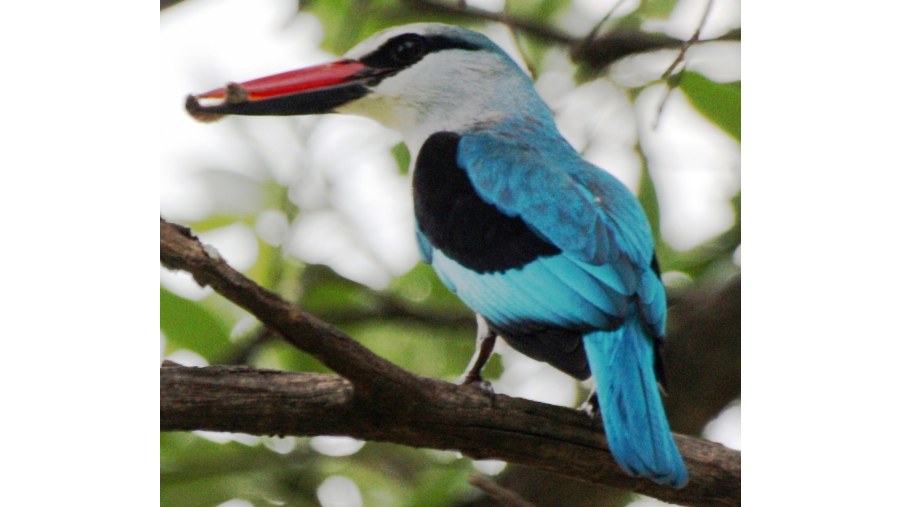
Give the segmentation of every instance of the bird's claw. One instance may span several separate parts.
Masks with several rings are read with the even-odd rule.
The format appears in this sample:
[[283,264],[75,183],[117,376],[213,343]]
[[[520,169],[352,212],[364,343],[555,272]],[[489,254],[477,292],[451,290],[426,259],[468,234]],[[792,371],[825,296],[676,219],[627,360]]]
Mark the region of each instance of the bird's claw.
[[488,397],[489,397],[492,406],[495,398],[495,392],[492,384],[490,381],[482,379],[480,375],[466,375],[459,380],[458,384],[462,386],[471,386]]
[[579,406],[579,410],[582,411],[592,418],[596,418],[599,414],[599,403],[596,395],[597,394],[593,393]]
[[495,393],[491,382],[486,380],[481,380],[472,384],[480,391],[487,395],[493,400]]

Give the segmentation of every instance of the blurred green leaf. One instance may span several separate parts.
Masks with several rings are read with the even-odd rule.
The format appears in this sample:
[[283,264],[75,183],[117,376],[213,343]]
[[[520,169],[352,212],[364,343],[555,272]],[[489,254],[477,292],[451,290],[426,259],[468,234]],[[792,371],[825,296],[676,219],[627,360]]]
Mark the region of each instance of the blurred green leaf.
[[740,242],[741,220],[741,193],[739,190],[731,200],[731,204],[733,209],[735,213],[735,224],[733,228],[736,229],[738,237],[738,242]]
[[309,439],[298,438],[294,450],[286,454],[279,454],[262,445],[249,446],[235,442],[220,444],[190,433],[163,433],[161,439],[160,506],[197,506],[212,507],[231,498],[242,498],[259,505],[319,506],[316,496],[317,487],[329,476],[342,475],[352,479],[361,490],[365,505],[430,506],[453,505],[470,487],[466,481],[472,471],[471,460],[457,458],[448,452],[426,452],[393,444],[370,442],[358,453],[345,457],[330,457],[315,452],[308,445]]
[[214,215],[199,221],[191,222],[190,227],[196,233],[200,233],[230,225],[239,220],[232,216]]
[[448,500],[461,497],[466,490],[472,488],[468,484],[467,479],[472,473],[471,465],[469,460],[457,460],[442,467],[429,467],[422,470],[417,478],[418,484],[412,495],[403,505],[410,507],[447,505]]
[[261,285],[272,290],[276,290],[275,284],[280,280],[280,272],[283,261],[280,249],[272,246],[257,238],[258,249],[258,253],[256,261],[244,274]]
[[[662,270],[667,271],[673,270],[682,272],[696,280],[705,276],[709,270],[720,264],[730,264],[734,251],[740,244],[740,233],[739,220],[728,231],[697,246],[687,251],[676,251],[663,242],[657,244],[657,250]],[[732,268],[736,269],[732,264]]]
[[261,445],[248,446],[237,442],[217,443],[190,433],[161,434],[160,505],[176,507],[193,506],[211,507],[233,498],[242,498],[258,505],[271,505],[284,504],[302,506],[316,506],[315,492],[320,477],[306,472],[301,466],[312,457],[310,451],[303,449],[286,455],[278,454]]
[[520,1],[508,2],[506,4],[510,15],[549,25],[553,17],[567,8],[572,3],[567,0],[563,1],[555,0],[518,0]]
[[387,291],[405,299],[414,304],[422,310],[442,313],[446,315],[473,315],[472,311],[461,302],[458,297],[442,283],[432,267],[420,261],[409,271],[403,275],[394,279]]
[[303,294],[299,302],[302,307],[314,314],[334,314],[337,309],[341,313],[364,312],[377,309],[377,300],[374,291],[363,285],[340,276],[328,266],[320,265],[309,265],[304,268],[301,280]]
[[715,82],[696,72],[687,71],[682,74],[679,82],[679,86],[697,110],[707,118],[740,142],[741,131],[741,113],[740,82],[726,84]]
[[677,2],[677,0],[643,0],[640,5],[637,12],[644,18],[654,18],[658,19],[663,18],[667,18]]
[[625,33],[634,33],[641,32],[641,27],[644,21],[643,17],[640,13],[640,11],[634,11],[617,19],[611,20],[615,27],[614,31]]
[[397,163],[400,174],[408,174],[410,169],[411,155],[405,143],[402,142],[392,147],[391,152],[394,158]]
[[649,172],[646,158],[640,150],[639,151],[641,162],[641,177],[637,196],[647,216],[654,239],[654,244],[661,244],[660,219],[660,215],[658,199],[654,182]]
[[272,369],[286,371],[297,371],[323,373],[331,373],[331,370],[308,354],[279,339],[269,341],[259,346],[254,355],[251,366],[264,369]]
[[535,8],[532,13],[536,16],[538,21],[546,22],[552,18],[562,13],[569,8],[571,4],[571,0],[541,0],[535,3]]
[[320,21],[325,30],[325,36],[322,44],[322,48],[333,53],[338,54],[344,52],[339,50],[337,41],[338,31],[332,28],[343,26],[345,20],[344,16],[347,8],[352,2],[349,0],[331,0],[325,1],[319,0],[317,1],[308,1],[303,3],[303,10],[316,16]]
[[449,14],[443,10],[431,8],[426,6],[388,0],[313,0],[305,3],[304,10],[315,14],[327,30],[321,47],[336,54],[342,54],[362,40],[377,32],[393,26],[419,22],[439,22],[465,25],[472,24],[471,18]]
[[347,331],[361,343],[378,355],[414,373],[434,377],[453,380],[463,372],[474,349],[476,328],[473,318],[471,327],[452,328],[431,326],[425,323],[396,320],[383,321],[373,320],[348,327]]
[[230,346],[229,336],[230,328],[220,316],[208,310],[198,303],[178,296],[161,287],[160,292],[160,327],[168,342],[175,347],[189,349],[205,357],[208,361],[213,362]]

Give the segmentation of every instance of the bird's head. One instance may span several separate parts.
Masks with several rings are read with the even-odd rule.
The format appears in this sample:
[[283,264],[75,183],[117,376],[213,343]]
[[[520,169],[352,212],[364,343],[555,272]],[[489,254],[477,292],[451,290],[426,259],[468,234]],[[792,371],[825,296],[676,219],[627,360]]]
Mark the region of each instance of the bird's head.
[[225,115],[299,115],[335,112],[366,116],[402,133],[414,151],[430,133],[444,130],[458,131],[505,120],[514,115],[535,117],[547,122],[551,115],[534,90],[531,81],[503,50],[483,35],[460,27],[431,23],[398,26],[381,32],[358,44],[338,61],[226,86],[187,98],[187,109],[196,119],[209,120]]

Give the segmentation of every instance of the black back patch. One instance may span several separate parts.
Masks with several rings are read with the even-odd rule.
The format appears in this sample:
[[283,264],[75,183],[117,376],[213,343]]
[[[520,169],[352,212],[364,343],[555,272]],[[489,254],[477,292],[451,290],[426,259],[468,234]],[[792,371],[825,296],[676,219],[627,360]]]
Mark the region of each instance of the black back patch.
[[458,263],[479,273],[501,272],[524,266],[539,257],[556,255],[561,252],[559,248],[541,238],[529,228],[521,218],[506,215],[493,205],[486,202],[477,194],[466,172],[457,163],[457,149],[461,135],[451,132],[438,132],[429,137],[423,145],[417,158],[413,178],[413,190],[415,214],[419,229],[434,247]]

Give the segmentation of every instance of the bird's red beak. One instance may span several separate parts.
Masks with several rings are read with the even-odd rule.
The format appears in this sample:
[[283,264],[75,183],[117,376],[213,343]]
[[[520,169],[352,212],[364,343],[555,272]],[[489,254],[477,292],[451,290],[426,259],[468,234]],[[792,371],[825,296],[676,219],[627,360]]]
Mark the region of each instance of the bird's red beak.
[[331,112],[337,107],[366,95],[370,91],[366,86],[374,84],[396,71],[368,66],[358,61],[346,59],[330,63],[282,73],[241,83],[234,83],[197,95],[187,96],[186,109],[195,118],[202,121],[211,121],[228,114],[245,115],[290,115],[319,114]]

